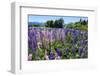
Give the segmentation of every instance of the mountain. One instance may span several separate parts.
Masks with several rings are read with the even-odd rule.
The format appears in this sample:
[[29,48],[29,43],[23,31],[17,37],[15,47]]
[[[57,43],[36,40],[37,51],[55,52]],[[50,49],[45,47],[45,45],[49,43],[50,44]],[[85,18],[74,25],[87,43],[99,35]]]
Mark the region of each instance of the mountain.
[[42,23],[38,22],[28,22],[28,25],[34,25],[32,24],[39,25]]
[[39,22],[28,22],[28,26],[32,26],[33,24],[43,26],[46,24]]

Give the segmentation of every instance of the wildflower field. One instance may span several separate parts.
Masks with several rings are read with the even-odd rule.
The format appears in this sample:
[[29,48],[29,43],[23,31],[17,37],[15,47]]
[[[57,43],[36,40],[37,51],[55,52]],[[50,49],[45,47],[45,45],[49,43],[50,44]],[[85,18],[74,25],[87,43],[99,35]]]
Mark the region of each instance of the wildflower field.
[[85,17],[82,21],[82,16],[79,20],[71,23],[71,22],[67,24],[65,24],[64,19],[66,18],[61,18],[57,20],[58,19],[54,20],[46,20],[45,23],[39,24],[34,23],[32,24],[28,24],[31,26],[28,26],[28,59],[29,61],[36,60],[54,60],[69,59],[73,59],[88,58],[88,19],[85,19]]

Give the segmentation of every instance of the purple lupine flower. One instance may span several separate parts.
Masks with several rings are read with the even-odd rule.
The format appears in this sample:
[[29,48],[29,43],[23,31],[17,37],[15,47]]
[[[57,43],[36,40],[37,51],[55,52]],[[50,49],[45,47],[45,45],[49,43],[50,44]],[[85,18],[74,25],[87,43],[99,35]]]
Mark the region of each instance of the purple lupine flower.
[[63,28],[61,32],[62,33],[61,36],[61,41],[64,41],[66,36],[65,37],[65,32]]
[[[31,38],[30,39],[32,43],[31,44],[31,48],[33,52],[36,50],[37,44],[36,34],[37,34],[35,30],[33,29],[32,28],[31,35],[29,35]],[[31,36],[32,36],[33,37],[31,37]]]
[[28,40],[28,47],[31,48],[32,48],[32,41],[30,40]]
[[42,44],[41,43],[41,47],[43,47],[43,39],[44,35],[42,31],[42,30],[41,28],[39,33],[40,37],[40,40]]
[[83,48],[80,47],[78,50],[79,57],[80,55],[81,57],[82,51],[83,53]]
[[62,56],[62,54],[59,48],[54,49],[56,50],[58,56]]
[[55,58],[55,57],[52,51],[51,50],[49,57],[50,60],[54,60]]
[[80,42],[80,46],[83,46],[84,45],[84,41],[82,39]]
[[28,46],[31,50],[32,49],[33,52],[35,48],[34,45],[34,39],[33,41],[34,37],[34,30],[30,28],[31,29],[27,29],[29,30],[28,35]]
[[72,41],[74,45],[77,41],[78,34],[76,30],[74,30],[72,34],[73,40]]
[[30,29],[27,30],[29,30],[28,35],[28,47],[31,48],[32,48],[32,35]]
[[33,35],[33,40],[36,46],[37,41],[36,32],[34,32]]
[[42,40],[44,35],[43,34],[41,30],[40,32],[40,39]]
[[65,35],[69,34],[68,33],[68,29],[64,29]]
[[47,37],[50,42],[51,38],[51,29],[47,29],[47,33],[46,31],[47,35]]
[[54,38],[54,34],[52,29],[51,31],[51,39],[53,42]]
[[76,54],[75,49],[73,46],[72,51],[73,56],[75,56],[75,52]]
[[88,40],[84,40],[84,43],[85,45],[88,44]]
[[68,55],[69,51],[68,47],[67,49],[66,47],[66,55]]

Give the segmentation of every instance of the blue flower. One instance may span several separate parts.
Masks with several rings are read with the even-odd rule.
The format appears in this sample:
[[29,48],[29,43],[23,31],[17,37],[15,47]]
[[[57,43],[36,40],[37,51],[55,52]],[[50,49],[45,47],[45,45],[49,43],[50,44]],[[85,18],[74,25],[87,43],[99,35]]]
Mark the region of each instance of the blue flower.
[[67,49],[66,47],[66,53],[68,56],[69,51],[68,47]]
[[43,34],[41,30],[40,32],[40,39],[42,40],[44,35]]
[[79,57],[80,55],[81,57],[82,51],[83,53],[83,48],[80,47],[78,50]]
[[30,40],[28,40],[28,47],[31,48],[32,48],[32,41]]
[[62,56],[62,54],[59,48],[56,48],[56,51],[58,56]]
[[72,51],[73,56],[75,56],[75,52],[76,54],[75,49],[73,46]]
[[80,46],[83,46],[84,45],[84,41],[82,39],[80,42]]
[[84,42],[85,45],[89,43],[88,42],[86,39]]
[[54,60],[55,58],[55,57],[52,51],[51,50],[49,57],[50,60]]

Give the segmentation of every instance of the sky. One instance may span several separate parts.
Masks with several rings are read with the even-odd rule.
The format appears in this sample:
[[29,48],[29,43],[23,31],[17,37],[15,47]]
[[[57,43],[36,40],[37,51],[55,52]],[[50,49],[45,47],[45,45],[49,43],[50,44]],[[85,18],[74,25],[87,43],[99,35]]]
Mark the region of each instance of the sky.
[[84,17],[76,16],[49,16],[35,15],[29,15],[28,18],[28,22],[42,22],[42,23],[47,21],[48,20],[56,20],[62,18],[64,19],[64,23],[67,24],[72,22],[76,22],[80,20],[80,19],[84,20],[88,20],[88,17]]

